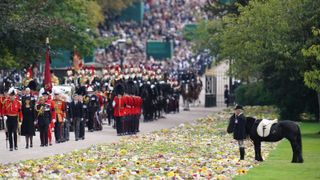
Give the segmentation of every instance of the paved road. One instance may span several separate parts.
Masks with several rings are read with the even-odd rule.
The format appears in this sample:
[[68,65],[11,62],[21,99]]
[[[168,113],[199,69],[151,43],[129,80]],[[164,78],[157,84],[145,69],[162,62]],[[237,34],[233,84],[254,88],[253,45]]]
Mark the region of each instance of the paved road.
[[[86,132],[86,139],[79,141],[75,141],[73,132],[70,133],[70,141],[65,143],[57,144],[53,144],[53,146],[45,147],[40,147],[39,131],[34,138],[34,148],[25,149],[25,140],[23,136],[20,137],[20,142],[18,139],[18,144],[19,150],[10,152],[6,147],[4,131],[0,131],[0,163],[4,163],[16,162],[22,160],[33,159],[50,156],[51,155],[64,153],[72,151],[76,149],[80,149],[90,147],[91,145],[98,144],[117,142],[121,137],[117,136],[115,130],[108,125],[104,125],[103,131],[91,132]],[[182,111],[178,114],[171,114],[165,115],[166,117],[155,121],[143,123],[145,122],[140,122],[140,133],[146,133],[165,128],[170,128],[178,125],[182,123],[193,121],[201,117],[205,117],[213,112],[222,110],[222,108],[211,108],[195,107],[188,111]]]

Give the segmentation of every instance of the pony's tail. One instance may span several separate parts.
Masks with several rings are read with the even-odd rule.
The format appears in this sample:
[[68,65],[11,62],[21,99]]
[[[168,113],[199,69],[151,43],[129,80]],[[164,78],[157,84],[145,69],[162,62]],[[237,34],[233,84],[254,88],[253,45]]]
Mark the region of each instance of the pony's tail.
[[302,152],[302,140],[300,127],[298,124],[297,129],[298,127],[297,142],[299,147],[298,147],[300,152],[299,156],[297,157],[299,157],[298,161],[299,163],[303,163],[304,159],[303,161]]

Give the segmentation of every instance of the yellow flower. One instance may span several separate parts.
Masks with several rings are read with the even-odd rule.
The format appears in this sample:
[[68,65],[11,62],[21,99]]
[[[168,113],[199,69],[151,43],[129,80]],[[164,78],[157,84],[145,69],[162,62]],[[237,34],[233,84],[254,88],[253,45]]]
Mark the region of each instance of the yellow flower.
[[96,161],[93,159],[87,159],[86,162],[90,163],[94,163]]
[[161,132],[164,133],[168,133],[170,131],[167,129],[162,129]]
[[168,173],[167,174],[168,177],[172,177],[176,174],[172,171]]
[[134,163],[139,166],[140,164],[141,166],[141,162],[137,161]]
[[71,170],[69,169],[67,169],[65,170],[67,174],[71,173]]
[[247,172],[247,170],[243,169],[239,169],[237,170],[238,174],[246,174]]
[[119,153],[122,157],[123,156],[127,154],[127,150],[123,149],[121,149]]

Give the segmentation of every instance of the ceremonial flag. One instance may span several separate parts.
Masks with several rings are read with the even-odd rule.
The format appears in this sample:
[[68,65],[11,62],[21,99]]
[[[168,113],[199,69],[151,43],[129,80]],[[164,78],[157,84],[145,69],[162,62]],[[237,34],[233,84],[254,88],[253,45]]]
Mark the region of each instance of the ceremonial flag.
[[47,46],[45,60],[45,64],[44,81],[44,87],[46,91],[51,91],[52,89],[51,73],[50,66],[51,63],[50,52],[48,41],[47,39]]

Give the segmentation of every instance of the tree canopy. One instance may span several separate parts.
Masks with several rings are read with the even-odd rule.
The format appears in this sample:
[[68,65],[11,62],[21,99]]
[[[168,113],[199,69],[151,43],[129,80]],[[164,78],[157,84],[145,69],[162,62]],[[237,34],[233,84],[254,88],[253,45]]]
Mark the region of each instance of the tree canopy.
[[[320,3],[312,0],[251,0],[247,6],[237,5],[239,14],[231,13],[225,15],[221,18],[213,19],[208,25],[207,31],[200,32],[204,30],[198,29],[198,33],[208,38],[198,36],[195,41],[196,45],[205,45],[212,49],[212,53],[221,60],[228,59],[232,61],[231,72],[233,76],[248,83],[259,80],[263,81],[266,86],[276,100],[275,104],[280,107],[282,118],[299,119],[299,114],[305,110],[316,98],[315,93],[306,87],[304,83],[304,78],[308,77],[308,71],[312,70],[314,66],[317,66],[317,62],[304,55],[301,50],[310,47],[315,40],[311,30],[314,27],[319,27],[320,10]],[[214,24],[220,24],[219,26]]]
[[82,55],[87,55],[92,53],[94,48],[100,43],[104,44],[109,41],[103,39],[98,36],[97,29],[98,23],[105,21],[103,12],[107,9],[111,11],[119,11],[127,6],[131,0],[112,1],[106,0],[31,0],[2,0],[0,3],[0,63],[0,68],[9,68],[18,66],[22,64],[27,64],[43,57],[45,48],[45,41],[46,37],[50,37],[50,45],[53,50],[64,49],[72,50],[75,45]]

